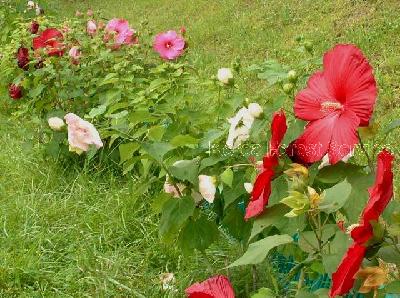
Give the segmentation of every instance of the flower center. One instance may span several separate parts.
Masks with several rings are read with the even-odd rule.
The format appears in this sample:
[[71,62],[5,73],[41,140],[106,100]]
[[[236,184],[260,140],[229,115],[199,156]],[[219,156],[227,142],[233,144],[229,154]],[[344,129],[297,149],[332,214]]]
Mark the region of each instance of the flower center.
[[321,111],[325,113],[328,113],[333,112],[339,110],[343,110],[343,105],[338,102],[335,102],[327,101],[322,103],[321,104]]
[[171,42],[167,42],[165,46],[167,47],[165,48],[169,48],[168,49],[172,47],[172,43]]

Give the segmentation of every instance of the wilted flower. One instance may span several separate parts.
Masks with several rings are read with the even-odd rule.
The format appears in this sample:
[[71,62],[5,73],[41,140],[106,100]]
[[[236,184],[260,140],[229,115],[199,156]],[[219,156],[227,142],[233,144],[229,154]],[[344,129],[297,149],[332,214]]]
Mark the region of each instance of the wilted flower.
[[258,118],[263,112],[263,110],[261,106],[257,103],[250,103],[248,107],[248,109],[250,113],[254,118]]
[[368,293],[372,290],[375,291],[384,284],[388,282],[389,270],[388,266],[379,259],[379,266],[369,267],[363,268],[358,271],[355,276],[358,279],[363,279],[362,285],[358,291],[361,293]]
[[179,36],[175,31],[171,30],[169,31],[157,34],[154,40],[153,45],[154,50],[159,53],[160,57],[166,60],[173,60],[177,58],[183,54],[185,47],[185,42],[184,37]]
[[253,184],[251,183],[244,183],[244,187],[247,193],[251,193],[253,190]]
[[75,12],[75,16],[78,17],[80,17],[84,14],[78,10]]
[[36,34],[38,32],[39,28],[39,23],[35,21],[32,21],[30,25],[29,31],[33,34]]
[[37,3],[36,6],[35,12],[37,16],[44,14],[44,12],[43,8],[41,8]]
[[173,273],[161,273],[159,277],[161,282],[162,288],[164,291],[173,290],[175,289],[174,285],[175,281],[175,278]]
[[212,203],[213,203],[215,197],[216,189],[216,178],[212,176],[203,175],[199,175],[199,191],[200,193],[207,202]]
[[59,131],[63,128],[65,124],[63,120],[64,119],[62,119],[58,117],[50,117],[48,120],[48,124],[51,129],[55,131]]
[[114,43],[113,48],[119,48],[123,44],[130,45],[128,44],[133,44],[138,42],[137,36],[135,36],[136,31],[130,28],[127,20],[114,18],[108,22],[105,29],[106,33],[104,39],[107,43],[114,35]]
[[307,178],[309,174],[307,168],[300,164],[294,163],[293,163],[289,166],[292,167],[287,170],[283,172],[290,177],[303,177]]
[[96,33],[97,29],[97,26],[95,21],[93,20],[89,20],[87,23],[87,33],[92,36]]
[[27,4],[27,8],[30,10],[35,8],[35,6],[36,6],[34,1],[28,1]]
[[15,84],[11,84],[8,89],[10,97],[15,100],[17,100],[21,98],[22,96],[22,89],[19,85]]
[[229,149],[234,149],[240,146],[241,143],[249,138],[250,134],[250,130],[254,121],[254,118],[246,107],[242,107],[233,118],[228,119],[229,124],[230,122],[230,127],[226,144]]
[[183,35],[185,35],[185,34],[187,31],[185,27],[183,25],[180,29],[180,33]]
[[98,132],[94,126],[90,123],[82,119],[78,116],[72,113],[68,113],[64,118],[68,126],[68,134],[69,150],[76,153],[80,154],[89,150],[89,145],[94,145],[98,149],[102,147],[103,145]]
[[[167,174],[166,179],[166,180],[164,184],[164,192],[170,194],[175,198],[179,198],[186,187],[184,184],[178,183],[177,182],[176,186],[170,182],[169,177]],[[179,189],[179,193],[177,189],[177,187]]]
[[81,53],[78,46],[73,46],[69,51],[69,55],[71,58],[73,64],[79,64],[79,59],[81,55]]
[[20,47],[17,52],[17,61],[18,67],[19,67],[25,70],[28,70],[29,66],[29,52],[28,48]]
[[228,84],[233,81],[233,74],[230,68],[220,68],[218,71],[217,76],[218,80],[224,84]]

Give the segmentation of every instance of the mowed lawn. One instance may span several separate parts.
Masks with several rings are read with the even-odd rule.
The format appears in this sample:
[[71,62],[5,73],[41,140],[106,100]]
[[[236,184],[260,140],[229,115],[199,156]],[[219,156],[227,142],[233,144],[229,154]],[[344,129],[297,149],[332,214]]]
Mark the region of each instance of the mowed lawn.
[[[80,165],[56,164],[45,159],[40,144],[40,122],[33,120],[25,122],[15,119],[6,113],[0,115],[0,195],[0,297],[164,297],[182,297],[184,288],[193,282],[217,273],[227,273],[224,267],[243,253],[241,245],[229,239],[223,239],[205,255],[183,256],[178,249],[160,243],[157,230],[158,216],[152,212],[151,203],[154,190],[143,189],[140,177],[122,177],[111,169],[103,169],[99,172],[89,170]],[[316,58],[337,43],[355,43],[362,49],[374,67],[380,92],[374,120],[384,125],[400,116],[400,2],[396,0],[371,1],[353,0],[324,1],[318,0],[263,0],[179,0],[122,0],[114,1],[48,0],[46,4],[41,0],[46,12],[61,17],[73,16],[76,10],[94,9],[107,19],[115,17],[126,18],[137,31],[150,30],[154,33],[186,26],[189,43],[188,57],[200,71],[200,75],[206,77],[215,74],[218,68],[229,66],[235,58],[240,58],[244,67],[268,58],[274,58],[288,65],[296,65],[304,56],[295,40],[300,35],[312,42]],[[245,73],[237,81],[248,97],[264,100],[277,95],[277,89],[271,90],[253,76]],[[249,268],[237,268],[229,272],[239,296],[246,297],[252,289],[251,272]],[[165,294],[161,291],[159,273],[171,272],[175,274],[177,292]],[[394,134],[385,142],[399,156],[398,134]],[[264,278],[258,287],[270,286]]]

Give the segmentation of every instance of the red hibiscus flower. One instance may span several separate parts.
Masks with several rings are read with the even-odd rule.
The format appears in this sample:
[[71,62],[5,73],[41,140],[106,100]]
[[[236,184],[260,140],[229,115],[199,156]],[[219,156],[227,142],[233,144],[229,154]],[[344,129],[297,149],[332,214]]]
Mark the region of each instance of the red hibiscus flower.
[[378,162],[375,185],[368,189],[370,196],[366,206],[363,210],[359,226],[355,228],[351,231],[351,235],[355,243],[350,247],[338,268],[332,276],[332,286],[330,292],[330,297],[341,295],[348,293],[353,286],[354,282],[354,275],[358,270],[365,255],[367,242],[373,237],[373,230],[370,221],[378,219],[390,201],[393,195],[393,178],[392,165],[394,157],[390,152],[385,149],[378,154]]
[[28,48],[20,47],[17,52],[17,61],[18,67],[19,67],[25,70],[28,70],[29,66],[29,52]]
[[21,98],[22,96],[22,88],[20,86],[15,84],[11,84],[8,89],[10,97],[15,100],[17,100]]
[[248,219],[259,215],[263,212],[265,207],[268,203],[271,192],[271,183],[275,174],[274,170],[278,163],[279,152],[280,144],[287,130],[286,119],[285,115],[283,111],[279,111],[274,113],[271,125],[271,137],[269,147],[269,152],[264,157],[261,172],[257,177],[251,195],[250,201],[246,209],[245,219],[248,220]]
[[330,164],[335,164],[352,151],[358,142],[356,131],[359,126],[367,126],[372,114],[377,95],[377,90],[372,68],[360,50],[353,45],[338,45],[324,55],[323,64],[323,71],[319,71],[312,75],[308,82],[307,87],[296,95],[294,109],[296,117],[310,122],[301,136],[289,145],[286,153],[297,162],[308,164],[321,160],[324,155],[328,154]]
[[370,221],[377,221],[390,201],[393,195],[393,178],[392,165],[394,157],[390,152],[385,149],[379,153],[375,184],[370,188],[368,189],[369,193],[369,200],[361,215],[360,225],[355,228],[351,231],[351,235],[355,242],[360,243],[366,243],[373,235],[373,229]]
[[353,286],[355,281],[354,276],[358,271],[364,258],[366,250],[366,247],[358,244],[353,244],[348,250],[342,260],[336,272],[332,274],[332,286],[329,293],[329,297],[334,297],[338,295],[343,295],[347,293],[351,290]]
[[230,283],[228,278],[222,275],[218,275],[210,278],[200,283],[195,283],[185,290],[186,294],[188,298],[235,298],[234,291]]
[[47,50],[47,54],[50,56],[62,56],[64,53],[64,45],[61,41],[63,40],[63,36],[61,32],[54,28],[48,28],[41,33],[41,35],[33,39],[33,48],[36,50],[41,48],[45,48]]

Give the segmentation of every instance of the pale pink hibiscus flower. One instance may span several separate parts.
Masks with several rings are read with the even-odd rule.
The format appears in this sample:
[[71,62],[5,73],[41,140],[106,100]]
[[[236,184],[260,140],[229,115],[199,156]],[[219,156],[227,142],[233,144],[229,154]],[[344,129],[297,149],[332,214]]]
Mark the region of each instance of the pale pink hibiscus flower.
[[153,45],[154,50],[159,53],[160,57],[166,60],[173,60],[177,58],[183,54],[185,47],[185,42],[184,38],[179,35],[174,31],[171,30],[166,32],[160,33],[155,37]]
[[64,118],[67,124],[68,128],[68,134],[69,150],[76,153],[80,154],[89,150],[90,145],[94,145],[98,149],[104,146],[102,142],[99,134],[95,127],[90,123],[82,119],[78,116],[72,113],[68,113]]
[[104,39],[107,43],[113,36],[114,38],[114,47],[117,48],[124,44],[134,44],[138,42],[138,38],[135,35],[136,31],[130,28],[127,20],[114,18],[108,22],[105,29],[106,33]]

